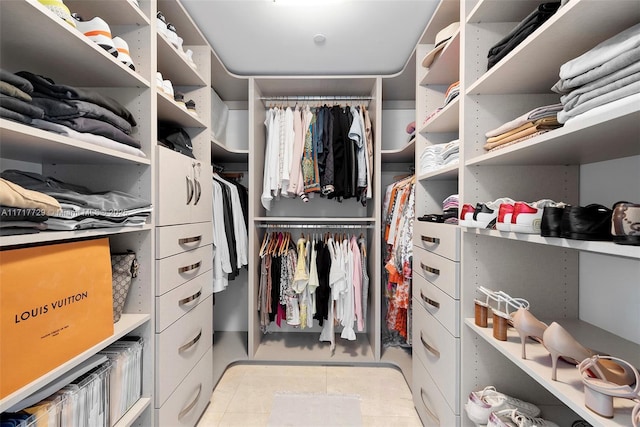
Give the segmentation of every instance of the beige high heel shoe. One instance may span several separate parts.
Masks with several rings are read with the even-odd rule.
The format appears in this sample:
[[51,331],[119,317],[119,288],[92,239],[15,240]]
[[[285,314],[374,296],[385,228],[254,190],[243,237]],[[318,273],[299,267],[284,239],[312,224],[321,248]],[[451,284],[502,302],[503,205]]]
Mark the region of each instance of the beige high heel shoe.
[[[585,406],[592,411],[603,417],[612,418],[614,414],[613,399],[615,397],[631,399],[635,400],[640,398],[640,376],[636,368],[624,360],[614,357],[596,355],[583,361],[578,365],[584,386],[585,398]],[[624,367],[632,373],[633,378],[631,383],[635,382],[634,386],[612,383],[602,376],[603,373],[600,368],[604,362],[613,362]],[[638,405],[632,410],[632,424],[637,427],[638,421],[637,417]]]
[[[567,361],[576,365],[582,361],[597,355],[591,350],[586,348],[579,343],[560,325],[556,322],[552,322],[546,329],[543,334],[543,344],[550,354],[552,363],[552,380],[557,381],[557,362],[560,357]],[[599,376],[609,382],[619,385],[627,385],[632,384],[635,379],[634,371],[629,368],[629,363],[621,364],[617,363],[613,358],[602,359],[606,356],[599,356],[600,358],[595,364],[599,370]]]
[[522,359],[526,359],[526,342],[527,338],[531,338],[538,342],[542,343],[544,331],[547,329],[548,325],[539,320],[528,310],[520,307],[512,316],[514,327],[520,336],[522,351],[521,355]]

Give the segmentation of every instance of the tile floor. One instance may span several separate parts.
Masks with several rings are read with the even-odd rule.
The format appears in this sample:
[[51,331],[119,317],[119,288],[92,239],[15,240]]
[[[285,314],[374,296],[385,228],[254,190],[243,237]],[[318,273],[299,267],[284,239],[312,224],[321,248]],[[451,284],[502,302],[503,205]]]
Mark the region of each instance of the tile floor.
[[418,427],[422,425],[413,405],[411,393],[400,371],[392,368],[382,367],[308,366],[238,364],[228,368],[214,390],[209,406],[201,418],[197,427],[212,427],[233,426],[252,427],[267,426],[274,394],[278,392],[342,394],[359,395],[361,399],[361,410],[363,426],[386,427]]

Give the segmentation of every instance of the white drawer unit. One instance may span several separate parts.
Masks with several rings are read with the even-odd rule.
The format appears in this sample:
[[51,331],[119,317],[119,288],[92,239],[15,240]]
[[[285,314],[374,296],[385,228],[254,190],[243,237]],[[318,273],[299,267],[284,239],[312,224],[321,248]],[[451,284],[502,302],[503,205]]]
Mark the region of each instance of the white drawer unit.
[[445,398],[451,410],[458,412],[460,398],[458,393],[460,373],[460,340],[451,335],[432,315],[426,313],[422,305],[414,300],[413,323],[413,356],[419,358],[432,377]]
[[182,252],[199,248],[213,243],[213,228],[211,222],[203,224],[199,223],[160,227],[156,228],[156,258],[161,259]]
[[156,334],[156,407],[162,406],[176,387],[193,368],[200,359],[212,346],[212,339],[213,331],[212,324],[213,308],[212,297],[208,297],[189,313],[181,318],[160,334]]
[[453,336],[460,337],[460,301],[452,298],[440,289],[419,275],[415,275],[413,279],[413,294],[415,298],[423,307],[431,315],[449,331]]
[[206,353],[178,386],[161,408],[156,411],[156,419],[159,426],[176,427],[191,427],[195,426],[208,404],[210,400],[213,389],[213,377],[211,371],[211,366],[213,366],[213,349],[210,347]]
[[213,292],[213,270],[209,270],[193,279],[170,291],[159,297],[156,297],[156,332],[161,332],[171,325],[177,320],[197,307],[199,303],[208,298]]
[[426,369],[418,359],[414,358],[413,362],[412,377],[412,392],[414,404],[422,422],[425,427],[437,426],[446,427],[457,427],[461,425],[461,421],[460,416],[456,415],[449,407],[445,399]]
[[414,246],[414,252],[413,271],[429,281],[453,298],[460,299],[460,288],[459,284],[460,276],[460,264],[438,255],[432,252]]
[[213,268],[213,248],[211,244],[194,250],[177,254],[160,260],[156,260],[156,296],[160,296],[182,284]]
[[159,165],[158,184],[156,189],[158,202],[157,215],[157,222],[159,226],[211,221],[212,197],[212,170],[210,165],[206,165],[200,161],[162,147],[157,147]]
[[454,261],[460,261],[460,228],[454,225],[416,221],[414,223],[414,231],[413,238],[414,246],[424,249],[437,254]]

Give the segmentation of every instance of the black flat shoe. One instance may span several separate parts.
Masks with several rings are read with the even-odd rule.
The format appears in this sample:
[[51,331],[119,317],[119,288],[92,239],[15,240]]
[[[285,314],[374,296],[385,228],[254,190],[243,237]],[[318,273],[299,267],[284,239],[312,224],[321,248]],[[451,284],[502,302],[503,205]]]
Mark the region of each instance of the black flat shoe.
[[561,237],[569,239],[581,240],[608,241],[614,240],[610,231],[611,227],[612,210],[602,205],[596,204],[591,204],[585,207],[577,206],[569,206],[565,207],[561,221]]
[[541,221],[541,236],[546,237],[561,237],[561,224],[564,211],[567,206],[545,206],[543,210]]

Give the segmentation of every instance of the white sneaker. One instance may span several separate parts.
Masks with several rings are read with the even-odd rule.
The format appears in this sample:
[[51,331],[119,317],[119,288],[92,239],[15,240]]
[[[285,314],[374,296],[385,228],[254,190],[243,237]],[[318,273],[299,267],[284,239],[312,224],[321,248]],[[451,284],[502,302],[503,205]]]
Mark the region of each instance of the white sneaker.
[[185,53],[187,60],[187,62],[193,67],[191,68],[197,69],[197,67],[192,57],[193,53],[194,52],[190,49],[187,49],[187,51],[183,53]]
[[477,228],[490,229],[494,229],[496,226],[498,211],[501,204],[513,204],[514,200],[504,197],[506,198],[501,198],[477,206],[473,215],[473,219]]
[[158,11],[156,17],[156,22],[157,32],[163,35],[167,36],[167,24],[166,19],[161,11]]
[[537,417],[540,413],[540,409],[536,406],[528,402],[523,401],[496,391],[495,387],[491,386],[487,386],[483,390],[470,393],[465,408],[468,418],[476,424],[481,425],[487,424],[490,416],[493,412],[516,409],[521,413],[533,417]]
[[496,412],[492,412],[487,423],[487,427],[559,427],[558,425],[550,421],[539,418],[528,416],[520,412],[516,409],[507,409]]
[[119,37],[113,38],[113,42],[118,52],[118,56],[117,59],[131,69],[135,71],[135,66],[131,57],[130,54],[128,45],[126,41]]
[[76,19],[76,28],[88,38],[94,42],[114,56],[117,57],[118,53],[113,41],[111,31],[109,26],[101,17],[95,17],[88,21],[83,21],[78,15],[74,14],[74,18]]
[[512,232],[532,234],[541,234],[541,224],[543,212],[545,206],[555,207],[557,203],[549,199],[543,199],[532,203],[520,202],[514,203],[514,208],[511,220],[511,226],[510,228]]
[[179,48],[178,47],[179,42],[181,45],[176,29],[174,25],[170,23],[168,23],[166,27],[166,31],[165,34],[171,43],[175,48]]
[[163,81],[163,85],[162,87],[164,92],[172,98],[170,99],[174,99],[174,90],[172,84],[170,80],[165,80]]
[[157,72],[156,75],[156,85],[158,89],[164,90],[163,88],[163,84],[164,80],[162,74],[159,72]]

